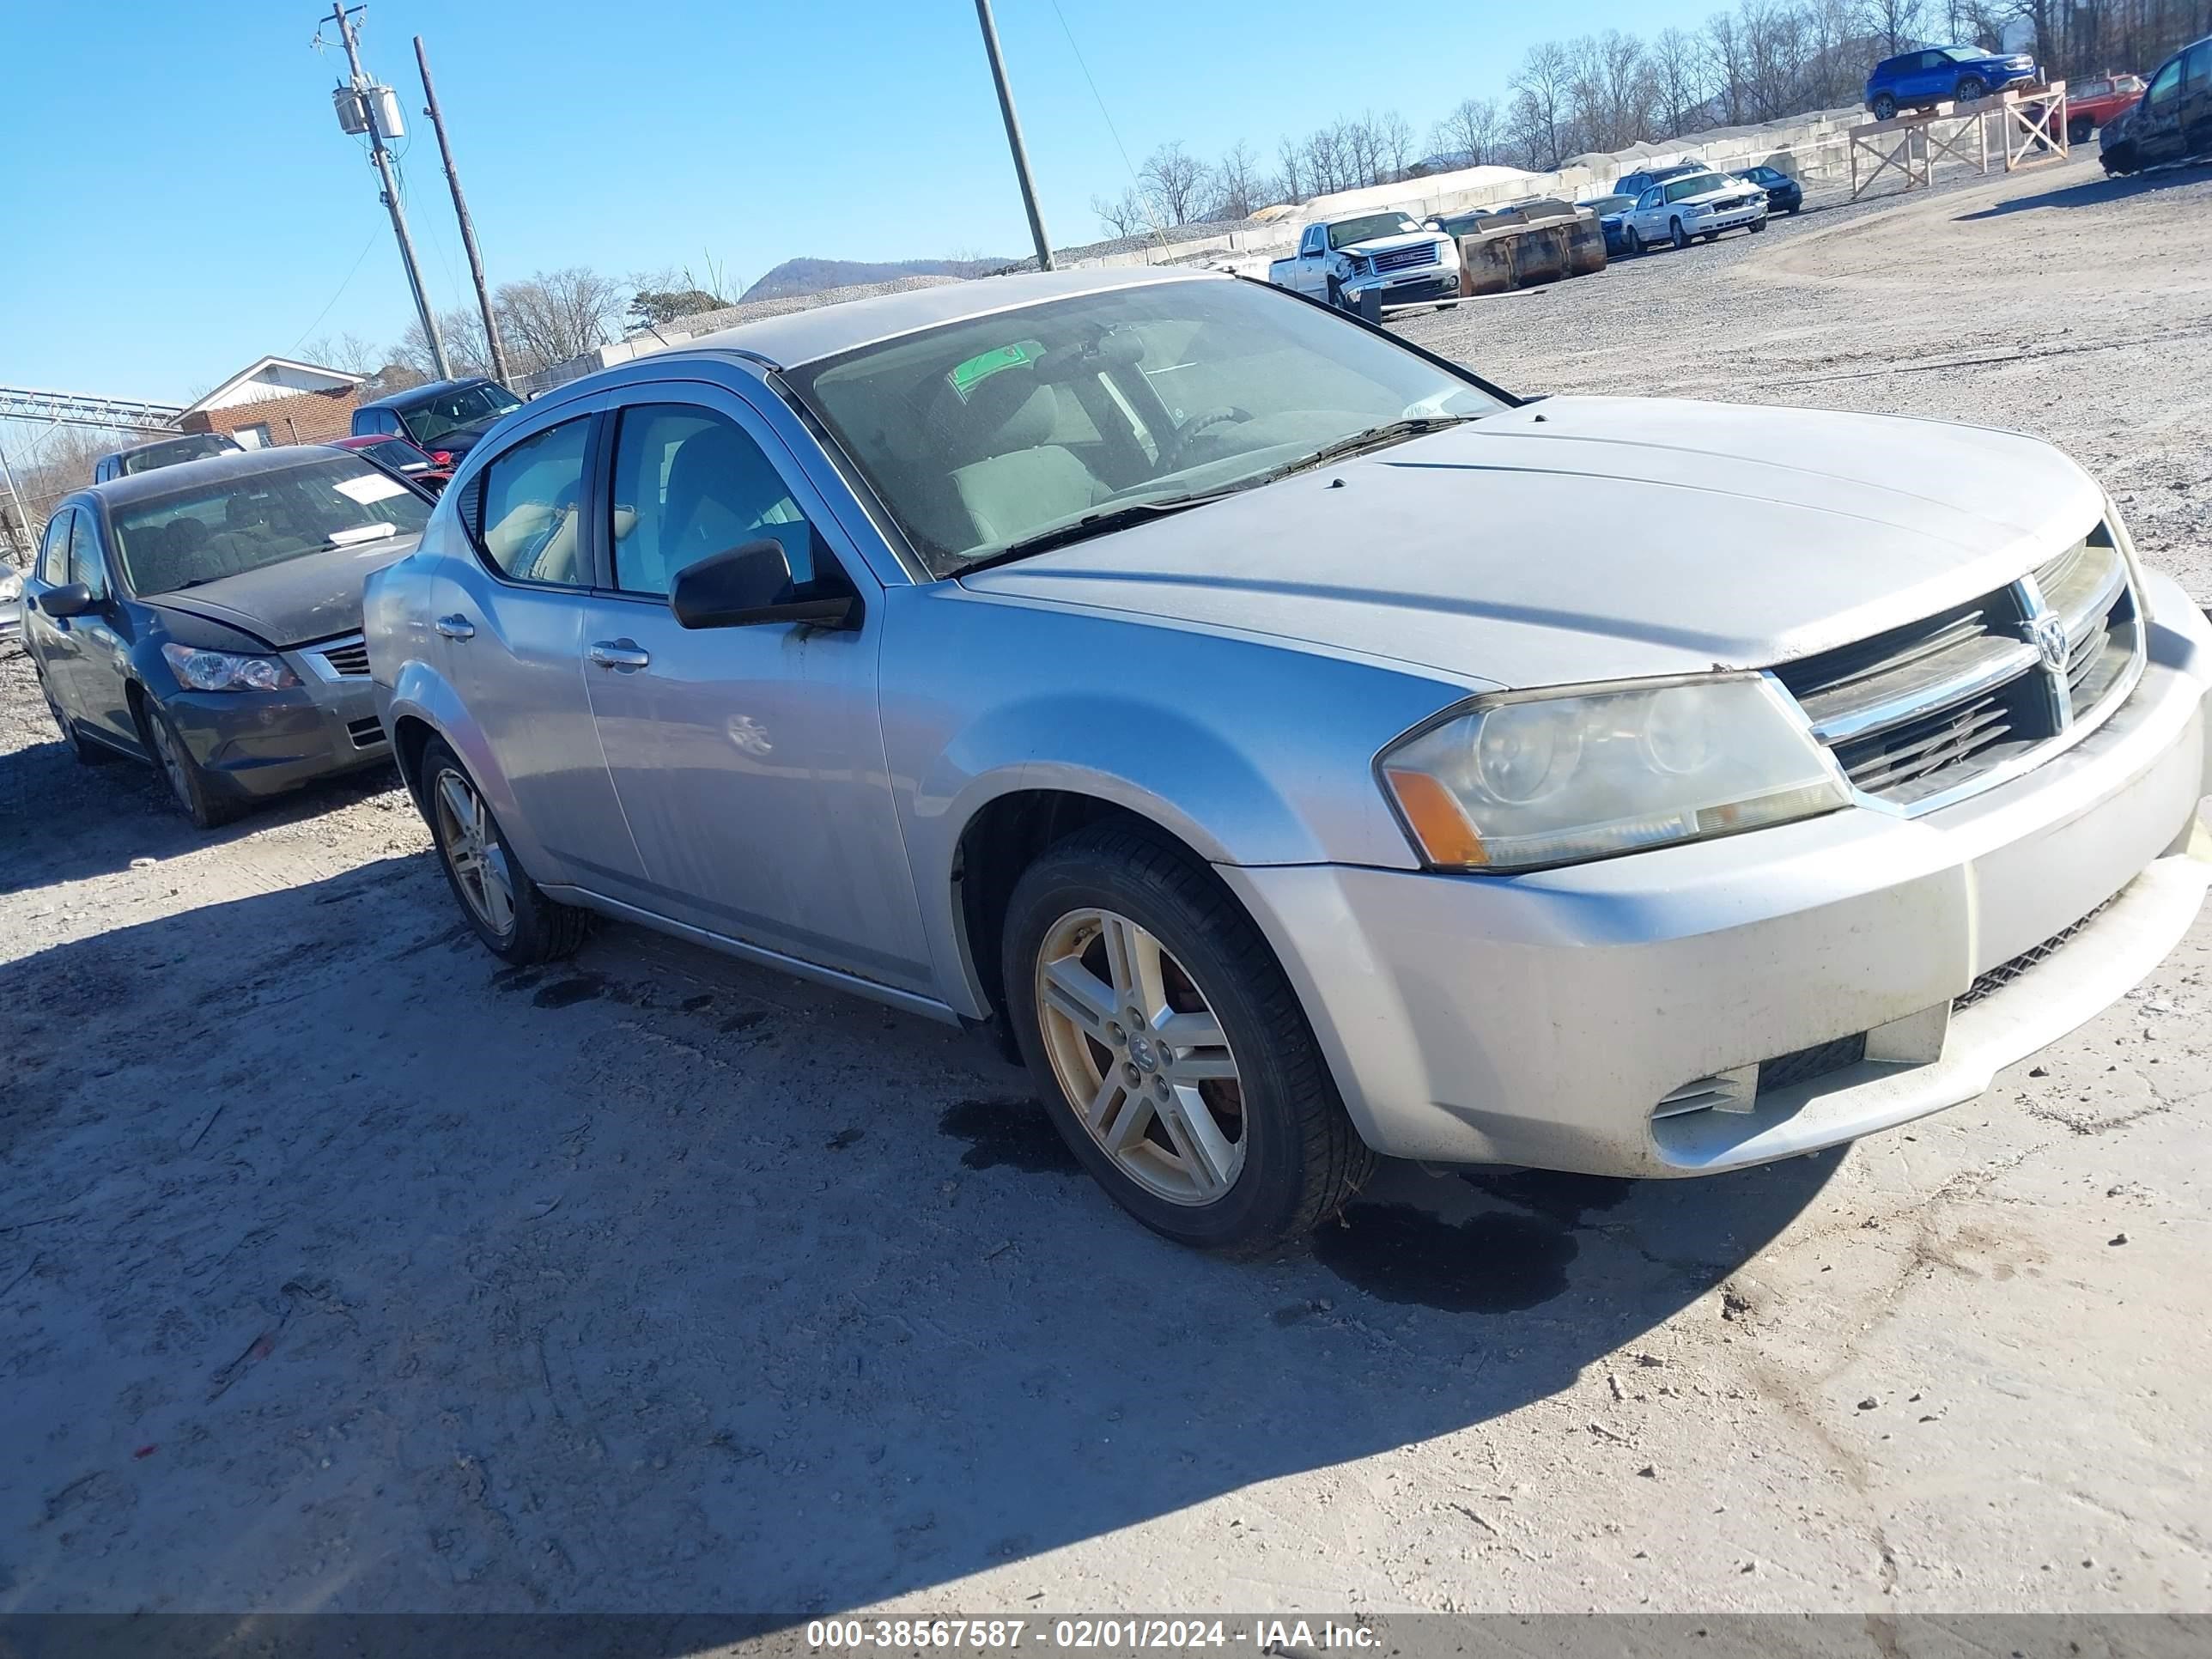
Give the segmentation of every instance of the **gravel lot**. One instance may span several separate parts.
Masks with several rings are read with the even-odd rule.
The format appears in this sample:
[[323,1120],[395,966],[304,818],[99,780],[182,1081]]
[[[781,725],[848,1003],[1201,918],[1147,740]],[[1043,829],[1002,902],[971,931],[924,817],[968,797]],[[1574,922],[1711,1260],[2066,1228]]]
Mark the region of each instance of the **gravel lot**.
[[[464,935],[409,804],[382,780],[322,792],[204,837],[165,809],[149,774],[71,767],[18,656],[0,672],[0,1610],[1249,1610],[2210,1609],[2211,1007],[2205,924],[2144,988],[1975,1103],[1843,1152],[1705,1182],[1646,1186],[1505,1170],[1442,1178],[1395,1167],[1311,1250],[1260,1267],[1221,1265],[1152,1240],[1077,1175],[1013,1074],[958,1035],[623,928],[605,929],[571,966],[504,972]],[[2212,411],[2203,367],[2212,304],[2212,177],[2199,170],[2108,186],[2081,164],[1800,221],[1407,325],[1522,390],[1616,390],[1903,410],[2020,426],[2055,438],[2112,483],[2149,556],[2212,595]]]

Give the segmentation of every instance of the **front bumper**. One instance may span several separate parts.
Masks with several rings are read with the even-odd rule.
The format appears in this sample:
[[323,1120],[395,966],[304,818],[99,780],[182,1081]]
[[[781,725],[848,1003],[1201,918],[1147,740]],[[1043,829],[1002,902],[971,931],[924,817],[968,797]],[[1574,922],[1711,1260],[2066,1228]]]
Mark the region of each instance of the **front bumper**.
[[1692,235],[1746,228],[1754,222],[1762,222],[1770,215],[1766,201],[1761,199],[1741,207],[1704,214],[1692,220],[1685,220],[1685,228]]
[[378,721],[374,685],[364,675],[336,681],[311,680],[298,688],[271,693],[174,691],[161,702],[193,757],[220,787],[240,798],[263,799],[320,778],[387,762],[392,758],[389,740]]
[[[1302,999],[1355,1124],[1378,1152],[1431,1161],[1510,1163],[1612,1175],[1680,1176],[1738,1168],[1844,1142],[1977,1097],[2001,1068],[2052,1042],[2118,998],[2161,961],[2193,921],[2212,879],[2212,842],[2196,823],[2205,779],[2212,629],[2169,581],[2152,578],[2149,660],[2137,690],[2100,728],[2017,780],[1915,820],[1862,807],[1748,835],[1515,878],[1463,877],[1330,866],[1221,869],[1272,941]],[[1723,1107],[1655,1118],[1668,1096],[1828,1044],[1843,1044],[1846,1064],[1723,1100]],[[2067,941],[1994,990],[1998,970],[2071,929]],[[1952,1007],[1984,975],[1985,995]]]
[[1375,276],[1357,277],[1343,286],[1343,293],[1355,302],[1370,291],[1378,291],[1382,306],[1387,307],[1457,297],[1459,290],[1459,270],[1455,264],[1420,267],[1410,271],[1395,271]]

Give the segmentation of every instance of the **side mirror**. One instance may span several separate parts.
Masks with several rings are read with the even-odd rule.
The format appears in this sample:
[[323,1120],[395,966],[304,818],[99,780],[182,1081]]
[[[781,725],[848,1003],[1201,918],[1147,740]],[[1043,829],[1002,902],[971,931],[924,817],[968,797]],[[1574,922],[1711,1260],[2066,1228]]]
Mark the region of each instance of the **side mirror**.
[[50,617],[61,618],[78,617],[95,609],[95,600],[88,586],[81,581],[62,585],[47,591],[40,599],[40,606]]
[[[739,544],[694,563],[678,574],[670,596],[670,606],[680,625],[690,629],[793,623],[834,628],[855,623],[860,601],[839,574],[801,584],[794,580],[785,547],[774,538],[762,538]],[[824,551],[817,556],[817,570],[836,570]]]

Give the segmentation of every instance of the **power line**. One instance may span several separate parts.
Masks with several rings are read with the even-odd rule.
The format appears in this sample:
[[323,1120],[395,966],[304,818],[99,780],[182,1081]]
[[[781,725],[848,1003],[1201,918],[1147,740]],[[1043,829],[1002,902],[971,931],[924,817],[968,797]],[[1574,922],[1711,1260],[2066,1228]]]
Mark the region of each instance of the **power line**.
[[1138,203],[1144,210],[1158,241],[1164,247],[1168,243],[1151,201],[1103,98],[1058,0],[1052,0],[1054,9],[1105,123],[1129,174]]
[[373,230],[363,244],[359,254],[331,298],[293,343],[290,350],[296,351],[343,296],[376,240],[378,233]]

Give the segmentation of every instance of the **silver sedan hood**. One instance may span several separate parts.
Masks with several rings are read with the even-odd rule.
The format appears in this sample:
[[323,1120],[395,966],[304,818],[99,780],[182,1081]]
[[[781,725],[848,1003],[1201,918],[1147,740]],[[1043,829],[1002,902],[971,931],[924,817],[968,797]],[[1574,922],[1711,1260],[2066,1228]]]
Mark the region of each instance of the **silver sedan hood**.
[[2082,538],[2105,511],[2101,490],[2080,468],[2040,441],[2002,431],[1893,417],[1659,399],[1561,397],[1293,477],[1129,532],[1080,543],[962,579],[978,593],[1115,611],[1424,665],[1457,680],[1514,687],[1773,664],[1832,647],[1995,589]]

